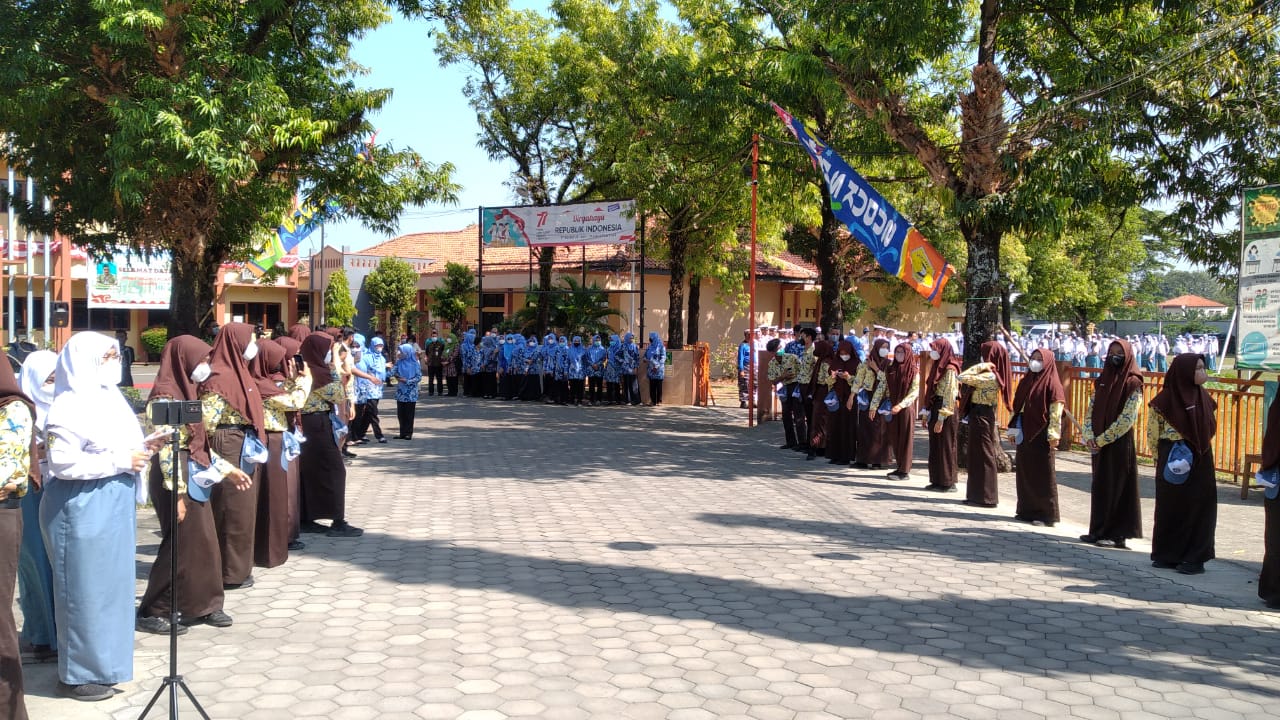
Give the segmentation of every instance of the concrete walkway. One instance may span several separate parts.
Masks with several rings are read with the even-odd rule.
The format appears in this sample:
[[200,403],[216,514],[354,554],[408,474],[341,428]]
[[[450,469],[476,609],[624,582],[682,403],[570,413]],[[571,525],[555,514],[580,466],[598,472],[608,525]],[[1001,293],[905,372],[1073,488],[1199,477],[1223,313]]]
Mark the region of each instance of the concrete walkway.
[[[748,431],[738,410],[675,408],[564,408],[516,403],[423,399],[414,441],[364,447],[349,471],[349,517],[367,533],[354,541],[307,536],[308,547],[283,567],[256,572],[256,587],[228,594],[232,629],[195,628],[181,640],[180,669],[212,717],[242,720],[293,718],[373,719],[780,718],[1176,718],[1275,717],[1280,699],[1273,672],[1280,658],[1280,614],[1261,611],[1254,585],[1261,548],[1260,496],[1243,504],[1224,487],[1217,561],[1204,576],[1186,577],[1151,568],[1141,542],[1131,551],[1106,550],[1076,542],[1087,517],[1087,458],[1064,455],[1059,462],[1064,522],[1052,529],[1012,522],[1012,478],[1002,482],[1005,501],[994,511],[965,507],[957,496],[922,493],[923,479],[900,483],[778,450],[782,429],[774,422]],[[113,700],[90,706],[55,697],[53,666],[27,666],[32,718],[136,718],[166,672],[167,639],[139,635],[135,677]],[[144,579],[158,541],[153,517],[143,517],[139,534],[139,577]]]

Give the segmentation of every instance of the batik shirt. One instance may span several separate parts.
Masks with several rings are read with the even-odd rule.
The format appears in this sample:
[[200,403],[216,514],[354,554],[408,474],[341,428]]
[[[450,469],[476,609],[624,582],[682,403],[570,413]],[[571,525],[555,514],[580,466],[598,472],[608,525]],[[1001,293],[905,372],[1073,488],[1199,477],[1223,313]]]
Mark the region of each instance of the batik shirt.
[[287,413],[299,410],[304,406],[310,393],[312,379],[308,376],[288,379],[282,387],[284,394],[273,396],[264,400],[264,430],[268,432],[284,432],[292,429],[288,421]]
[[993,371],[994,366],[990,363],[979,363],[962,371],[959,377],[959,382],[975,388],[971,398],[971,403],[995,407],[1001,400],[1001,393],[997,378]]
[[33,421],[30,409],[24,402],[12,401],[0,407],[0,428],[4,428],[4,434],[0,438],[0,484],[14,483],[18,488],[10,495],[20,497],[28,492],[28,479],[30,472],[30,443],[32,435]]
[[564,380],[568,379],[569,367],[569,347],[557,344],[553,349],[551,355],[551,372],[556,380]]
[[646,374],[649,379],[662,380],[665,376],[665,369],[666,353],[665,348],[660,351],[651,346],[645,350],[646,370]]
[[[361,360],[356,366],[360,370],[385,382],[386,376],[386,361],[383,355],[369,350],[364,355]],[[376,384],[365,378],[357,377],[355,381],[356,401],[362,403],[374,400],[381,400],[383,393],[383,386]]]
[[948,368],[938,382],[934,395],[942,400],[941,407],[938,412],[939,417],[943,418],[950,417],[955,413],[957,400],[959,395],[958,374],[953,368]]
[[1112,424],[1101,434],[1095,436],[1092,424],[1092,419],[1095,398],[1091,396],[1082,424],[1082,435],[1085,442],[1094,441],[1100,446],[1106,446],[1120,439],[1132,429],[1137,421],[1141,406],[1142,398],[1142,390],[1135,390],[1126,401],[1120,414]]
[[606,363],[603,374],[605,383],[620,383],[621,351],[621,344],[616,345],[611,345],[606,347]]
[[211,433],[221,426],[248,426],[251,422],[229,405],[223,397],[215,393],[205,393],[200,398],[202,406],[203,419],[206,430]]
[[798,366],[799,364],[797,379],[802,385],[808,385],[811,381],[815,363],[814,350],[813,346],[809,346],[800,353],[798,357]]
[[335,406],[347,401],[346,393],[342,385],[338,381],[333,381],[319,388],[313,388],[306,401],[301,411],[303,414],[316,413],[329,413]]
[[[870,402],[870,408],[879,408],[881,403],[888,395],[887,377],[884,371],[876,372],[877,380],[877,385]],[[919,374],[917,373],[906,396],[892,407],[900,412],[914,403],[919,393]]]
[[607,362],[607,352],[606,348],[602,346],[598,347],[592,345],[587,351],[584,361],[586,364],[586,376],[589,378],[598,378],[604,375]]
[[625,343],[621,345],[619,361],[619,372],[623,375],[634,375],[639,365],[640,357],[639,347],[635,343],[627,344]]
[[566,357],[567,363],[567,379],[576,380],[584,379],[586,375],[587,362],[586,348],[570,346]]
[[401,375],[398,370],[396,374],[399,379],[399,382],[396,387],[396,402],[417,403],[419,395],[419,386],[422,375],[419,368],[417,372],[407,375]]
[[770,360],[767,369],[767,377],[772,383],[782,382],[786,384],[796,382],[799,361],[797,357],[788,353],[780,353]]
[[[156,455],[159,461],[165,489],[173,492],[173,450],[171,441],[166,440]],[[145,436],[161,431],[168,433],[170,437],[174,429],[173,425],[156,425],[151,422],[151,407],[153,403],[170,400],[157,398],[148,402],[144,416],[143,429]],[[207,447],[213,469],[224,477],[233,471],[234,466]],[[190,431],[188,425],[182,425],[179,429],[179,450],[189,450],[190,440]],[[186,493],[186,469],[178,477],[178,494]]]
[[[1154,408],[1149,408],[1147,424],[1148,445],[1154,450],[1158,445],[1159,441],[1166,440],[1173,442],[1177,442],[1183,439],[1180,433]],[[1136,391],[1134,395],[1140,395]]]

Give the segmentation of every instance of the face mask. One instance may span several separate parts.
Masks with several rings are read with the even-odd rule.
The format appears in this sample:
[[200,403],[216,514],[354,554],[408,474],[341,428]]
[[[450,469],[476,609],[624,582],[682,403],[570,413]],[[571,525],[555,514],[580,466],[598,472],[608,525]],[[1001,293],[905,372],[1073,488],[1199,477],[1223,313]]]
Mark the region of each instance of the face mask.
[[193,369],[190,375],[191,380],[197,384],[205,381],[211,376],[211,366],[206,362],[202,362]]
[[258,355],[258,347],[255,341],[251,341],[249,345],[244,350],[242,356],[246,362],[251,361]]
[[332,363],[333,355],[332,350],[328,350],[324,358],[324,362],[326,365]]
[[888,348],[880,348],[878,352],[879,357],[884,358],[889,357],[889,352]]
[[1109,364],[1113,366],[1118,368],[1124,365],[1124,355],[1113,355],[1108,357]]
[[594,340],[593,342],[593,346],[598,347],[600,347],[602,344],[600,340]]
[[846,362],[850,360],[851,356],[847,354],[841,354],[840,357],[841,360]]
[[98,369],[100,382],[104,387],[108,387],[118,385],[122,378],[122,363],[120,359],[113,359],[103,362]]
[[940,352],[931,350],[929,354],[932,360],[936,361],[940,360]]
[[533,343],[528,343],[527,346],[528,348],[533,349],[537,346]]
[[1043,369],[1043,363],[1038,360],[1030,360],[1028,364],[1029,370],[1033,373],[1040,373]]

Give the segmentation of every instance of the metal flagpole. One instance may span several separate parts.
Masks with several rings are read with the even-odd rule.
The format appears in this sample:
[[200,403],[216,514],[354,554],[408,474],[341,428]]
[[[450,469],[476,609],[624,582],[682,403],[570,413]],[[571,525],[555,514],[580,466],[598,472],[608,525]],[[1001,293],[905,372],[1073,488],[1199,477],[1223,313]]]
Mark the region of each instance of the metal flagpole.
[[483,329],[483,249],[484,245],[483,234],[484,229],[483,224],[483,218],[484,206],[480,206],[478,210],[478,220],[477,224],[478,230],[477,296],[477,318],[476,327]]
[[640,227],[639,237],[640,243],[640,300],[639,333],[638,338],[643,339],[645,336],[644,332],[645,326],[645,314],[646,310],[645,301],[645,257],[646,251],[644,218],[642,216],[642,223]]
[[759,134],[753,134],[752,149],[750,222],[751,255],[749,282],[749,312],[750,346],[748,374],[748,426],[754,428],[757,390],[755,386],[757,374],[755,344],[756,316],[756,278],[757,256],[757,221]]

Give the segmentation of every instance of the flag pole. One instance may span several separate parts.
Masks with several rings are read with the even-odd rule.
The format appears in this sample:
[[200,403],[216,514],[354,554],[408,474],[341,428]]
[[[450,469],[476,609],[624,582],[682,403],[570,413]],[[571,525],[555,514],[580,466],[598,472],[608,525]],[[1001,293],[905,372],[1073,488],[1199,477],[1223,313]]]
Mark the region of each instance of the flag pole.
[[754,427],[755,421],[757,361],[755,350],[756,310],[757,231],[758,175],[759,135],[753,133],[751,163],[751,191],[750,224],[751,253],[749,283],[749,313],[750,345],[748,375],[748,427]]

